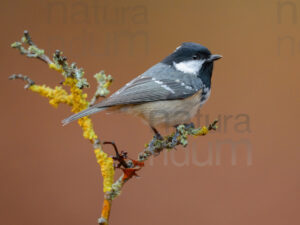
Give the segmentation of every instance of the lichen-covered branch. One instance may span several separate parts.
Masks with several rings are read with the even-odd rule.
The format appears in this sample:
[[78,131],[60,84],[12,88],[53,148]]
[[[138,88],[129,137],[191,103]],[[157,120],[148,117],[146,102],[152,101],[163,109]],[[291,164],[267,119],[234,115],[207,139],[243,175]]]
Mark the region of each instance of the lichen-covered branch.
[[8,79],[13,80],[20,79],[25,81],[27,84],[23,87],[26,89],[27,89],[33,85],[35,84],[35,82],[27,76],[25,76],[21,74],[14,74],[8,77],[10,78]]
[[[28,57],[41,59],[48,64],[49,68],[61,73],[64,78],[64,81],[61,86],[56,86],[55,88],[51,88],[45,85],[36,85],[29,77],[19,74],[10,76],[9,79],[21,79],[27,82],[25,87],[30,90],[39,94],[44,97],[48,98],[51,105],[56,107],[60,104],[66,104],[70,106],[73,113],[79,112],[85,109],[89,106],[89,102],[87,100],[87,94],[83,92],[83,89],[89,86],[88,82],[84,77],[84,72],[82,68],[78,68],[75,63],[68,64],[67,58],[63,56],[61,51],[57,50],[54,52],[52,61],[48,56],[45,55],[44,50],[39,49],[33,42],[28,32],[26,30],[20,42],[16,42],[12,44],[12,48],[17,48],[20,52]],[[88,117],[83,117],[78,120],[78,123],[83,131],[83,136],[94,144],[94,150],[96,155],[97,161],[100,165],[102,174],[104,181],[103,190],[105,191],[110,190],[113,182],[114,172],[113,163],[113,159],[103,151],[99,140],[93,128],[92,120]],[[107,87],[110,85],[99,85],[97,92],[101,93],[103,92],[107,93]],[[111,84],[112,80],[110,75],[108,80]],[[102,76],[106,76],[104,72],[100,72]],[[69,92],[64,88],[69,86]],[[28,44],[27,48],[23,45]]]
[[[27,30],[25,30],[24,33],[23,37],[22,37],[20,42],[15,42],[11,44],[11,47],[14,48],[18,49],[20,52],[20,53],[25,55],[28,57],[33,58],[37,58],[49,64],[53,63],[52,62],[49,58],[49,57],[44,54],[44,50],[43,49],[39,49],[33,42]],[[22,45],[27,44],[28,44],[28,48],[26,48]]]
[[[127,160],[127,164],[129,168],[123,168],[124,173],[112,186],[112,190],[108,194],[107,198],[111,200],[115,198],[120,195],[123,185],[134,176],[136,175],[136,171],[140,170],[144,166],[144,162],[148,160],[152,156],[157,156],[161,151],[166,150],[173,150],[176,146],[180,145],[186,147],[188,143],[187,140],[188,136],[203,136],[207,134],[211,130],[217,130],[217,120],[216,120],[208,126],[208,128],[204,126],[200,128],[196,128],[190,127],[183,125],[178,126],[175,133],[172,134],[163,138],[163,140],[159,140],[155,137],[147,144],[144,150],[138,154],[137,160]],[[175,142],[173,141],[175,137]]]
[[[217,121],[215,121],[207,127],[195,128],[192,126],[181,125],[177,127],[176,132],[159,140],[155,136],[138,156],[136,160],[127,158],[127,153],[123,152],[119,155],[116,145],[113,143],[116,153],[116,157],[111,157],[103,151],[103,148],[93,128],[92,120],[88,116],[78,119],[78,125],[82,128],[84,138],[88,139],[92,143],[96,159],[101,169],[101,173],[103,178],[103,185],[104,199],[101,216],[98,220],[99,224],[108,224],[112,202],[116,197],[120,195],[122,189],[125,183],[129,181],[132,177],[137,176],[137,171],[141,170],[144,166],[144,162],[154,155],[157,155],[165,149],[172,150],[178,145],[186,147],[188,143],[187,139],[189,135],[196,136],[206,135],[211,130],[215,130]],[[49,68],[58,72],[63,76],[64,80],[61,85],[53,88],[43,85],[39,85],[27,76],[20,74],[15,74],[9,77],[10,80],[20,79],[26,82],[25,88],[41,95],[47,98],[52,106],[56,107],[60,104],[65,104],[71,107],[71,111],[75,113],[79,112],[94,104],[100,97],[106,97],[109,93],[108,89],[113,80],[111,75],[107,75],[102,71],[94,75],[98,85],[94,95],[89,102],[87,99],[87,95],[83,90],[90,86],[84,75],[84,69],[78,68],[76,63],[69,64],[66,58],[60,50],[56,50],[53,55],[52,59],[45,54],[44,50],[37,47],[27,31],[25,30],[20,42],[14,42],[11,47],[18,49],[20,53],[31,58],[36,58],[48,64]],[[114,177],[115,171],[114,160],[119,161],[118,168],[123,170],[123,173],[115,182]]]
[[111,75],[107,75],[103,72],[105,71],[100,71],[100,72],[95,74],[94,76],[98,84],[96,91],[89,104],[89,106],[90,106],[94,105],[96,101],[97,101],[99,97],[106,97],[110,92],[108,88],[109,88],[113,80],[112,76]]

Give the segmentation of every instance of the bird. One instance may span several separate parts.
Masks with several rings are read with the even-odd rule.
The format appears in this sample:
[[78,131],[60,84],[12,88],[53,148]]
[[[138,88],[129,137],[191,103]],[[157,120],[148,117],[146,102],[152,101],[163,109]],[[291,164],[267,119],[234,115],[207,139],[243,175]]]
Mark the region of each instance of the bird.
[[127,113],[141,118],[148,123],[158,138],[162,138],[157,129],[158,126],[171,127],[175,127],[181,124],[188,124],[209,97],[211,92],[211,81],[214,63],[213,62],[223,57],[221,55],[213,54],[204,46],[200,44],[192,42],[185,42],[178,46],[172,53],[118,90],[109,97],[94,105],[76,114],[75,113],[61,122],[65,125],[80,118],[94,114],[102,111]]

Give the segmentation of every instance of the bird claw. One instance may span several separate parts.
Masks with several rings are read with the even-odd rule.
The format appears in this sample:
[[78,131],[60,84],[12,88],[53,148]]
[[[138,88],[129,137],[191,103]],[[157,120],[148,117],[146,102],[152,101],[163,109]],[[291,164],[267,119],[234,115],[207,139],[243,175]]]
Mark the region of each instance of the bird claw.
[[154,138],[158,140],[163,141],[164,140],[163,135],[162,137],[160,133],[158,133],[154,135]]
[[156,134],[154,135],[152,140],[151,141],[148,146],[148,150],[154,155],[156,156],[160,154],[157,152],[155,152],[155,150],[157,146],[157,144],[160,144],[163,140],[164,142],[164,138],[158,133],[154,133]]
[[176,129],[176,131],[173,137],[172,136],[171,147],[173,148],[177,145],[178,141],[179,140],[177,140],[180,135],[179,131]]

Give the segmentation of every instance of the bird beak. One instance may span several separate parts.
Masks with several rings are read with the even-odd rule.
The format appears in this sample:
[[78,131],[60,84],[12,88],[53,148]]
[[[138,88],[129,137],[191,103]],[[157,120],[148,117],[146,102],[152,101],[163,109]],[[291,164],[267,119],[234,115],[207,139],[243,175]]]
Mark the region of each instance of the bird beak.
[[222,58],[222,56],[220,55],[214,54],[216,55],[211,55],[209,59],[208,58],[207,62],[213,62],[214,61]]

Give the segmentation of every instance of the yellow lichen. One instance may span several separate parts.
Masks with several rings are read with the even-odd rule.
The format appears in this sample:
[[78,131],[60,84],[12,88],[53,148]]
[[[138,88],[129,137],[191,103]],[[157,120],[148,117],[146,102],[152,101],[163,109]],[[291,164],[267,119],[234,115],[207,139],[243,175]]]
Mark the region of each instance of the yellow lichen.
[[76,113],[81,111],[87,108],[89,104],[87,100],[86,101],[87,95],[86,93],[82,93],[84,92],[76,86],[77,82],[77,81],[75,78],[69,77],[65,79],[64,84],[68,86],[70,86],[71,95],[72,97],[72,112]]
[[[72,77],[67,77],[63,84],[70,87],[70,94],[60,86],[58,86],[53,89],[44,85],[33,85],[29,87],[29,89],[49,99],[49,102],[52,106],[57,107],[59,103],[64,103],[70,105],[72,108],[72,112],[76,113],[81,111],[87,108],[89,104],[87,100],[87,94],[83,93],[83,91],[76,86],[78,81]],[[113,159],[109,157],[106,153],[99,149],[94,149],[97,160],[101,168],[102,175],[104,180],[103,183],[103,191],[106,192],[112,190],[112,185],[114,181],[114,174]],[[84,138],[89,139],[93,144],[97,137],[94,131],[92,121],[88,116],[78,119],[78,123],[82,129]],[[49,67],[58,71],[60,70],[55,64],[51,65],[50,63]],[[107,83],[107,87],[111,84]]]
[[50,69],[53,69],[61,73],[63,72],[63,70],[61,66],[57,66],[57,65],[53,63],[49,63],[51,64],[48,64]]
[[103,89],[104,88],[108,89],[110,86],[112,82],[112,80],[110,80],[106,81],[107,82],[103,85]]
[[113,159],[111,158],[104,152],[100,149],[95,149],[94,151],[97,161],[101,168],[101,172],[103,177],[103,191],[106,192],[111,191],[112,187],[112,185],[114,182],[114,174]]
[[197,136],[206,135],[208,132],[208,128],[205,126],[203,126],[198,132],[193,135]]
[[94,131],[91,119],[87,117],[83,117],[78,120],[78,124],[82,127],[83,130],[83,134],[84,138],[89,139],[91,141],[95,140],[96,138],[97,140],[97,136]]
[[[76,86],[77,82],[76,78],[69,77],[65,80],[64,84],[70,87],[72,99],[72,112],[76,113],[81,111],[87,108],[89,104],[90,103],[86,100],[87,98],[87,94],[83,93],[83,91]],[[83,134],[84,138],[91,140],[89,141],[93,141],[98,138],[94,131],[91,119],[87,117],[84,117],[78,120],[78,124],[82,127],[83,131]]]
[[44,85],[33,85],[28,88],[34,92],[36,92],[43,96],[48,98],[49,99],[49,103],[54,107],[57,107],[59,103],[66,103],[64,104],[72,105],[72,96],[67,93],[62,87],[58,86],[53,89]]

